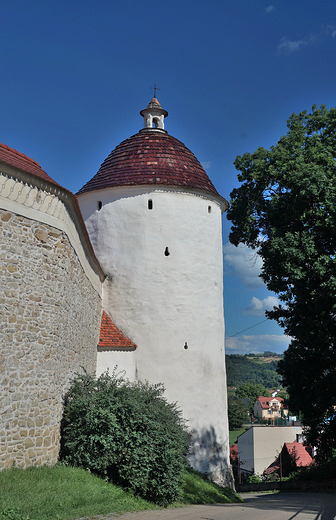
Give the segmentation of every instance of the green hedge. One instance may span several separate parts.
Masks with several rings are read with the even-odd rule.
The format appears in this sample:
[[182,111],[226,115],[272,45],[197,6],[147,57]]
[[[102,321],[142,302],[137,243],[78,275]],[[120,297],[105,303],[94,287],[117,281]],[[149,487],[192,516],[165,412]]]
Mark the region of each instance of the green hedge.
[[62,443],[61,458],[74,465],[81,466],[132,491],[136,494],[156,503],[165,505],[179,499],[190,440],[181,412],[175,404],[169,404],[163,396],[164,388],[161,384],[153,385],[146,383],[132,383],[115,372],[111,375],[104,373],[98,379],[85,373],[75,378],[64,400],[64,412],[62,424]]

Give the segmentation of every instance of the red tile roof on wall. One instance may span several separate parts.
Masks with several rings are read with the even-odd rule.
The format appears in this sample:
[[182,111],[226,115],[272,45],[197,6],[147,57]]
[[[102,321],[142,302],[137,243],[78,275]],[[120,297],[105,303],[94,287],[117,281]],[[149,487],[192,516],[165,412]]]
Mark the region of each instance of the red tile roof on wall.
[[0,143],[0,161],[9,165],[13,167],[34,175],[55,185],[59,186],[42,168],[39,163],[14,149],[11,148],[6,145]]
[[218,193],[201,165],[192,152],[180,141],[164,132],[145,129],[125,140],[114,149],[103,163],[95,176],[79,190],[78,195],[95,190],[119,186],[152,185],[167,185],[201,189],[218,196]]
[[130,340],[117,328],[108,315],[105,311],[103,311],[101,323],[100,334],[98,345],[98,349],[105,350],[103,349],[116,350],[134,350],[138,347]]
[[102,281],[106,277],[94,253],[92,246],[82,215],[77,198],[75,196],[72,192],[63,187],[51,178],[42,168],[39,163],[14,149],[11,148],[6,145],[0,143],[0,164],[3,163],[8,165],[25,173],[46,181],[57,187],[62,191],[67,193],[69,197],[69,200],[73,202],[76,215],[78,218],[79,227],[84,236],[84,240],[91,253],[91,258],[93,258],[99,276]]

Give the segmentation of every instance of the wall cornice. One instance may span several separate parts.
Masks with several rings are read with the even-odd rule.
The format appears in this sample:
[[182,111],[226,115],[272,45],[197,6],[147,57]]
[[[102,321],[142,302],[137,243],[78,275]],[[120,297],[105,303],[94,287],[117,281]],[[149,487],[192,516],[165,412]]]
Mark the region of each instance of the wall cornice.
[[85,192],[77,197],[82,200],[87,200],[94,197],[98,200],[103,195],[115,194],[118,198],[131,197],[141,194],[146,193],[150,194],[155,192],[162,193],[168,192],[194,196],[202,198],[205,200],[216,203],[221,209],[222,214],[229,209],[229,204],[227,200],[218,194],[214,194],[207,191],[196,188],[177,186],[161,185],[158,184],[154,185],[135,185],[129,186],[127,185],[94,190]]
[[101,284],[105,277],[104,273],[94,253],[76,197],[71,192],[60,186],[34,175],[12,167],[5,163],[0,162],[0,207],[34,220],[43,222],[61,230],[66,233],[79,258],[83,268],[95,289],[101,294]]

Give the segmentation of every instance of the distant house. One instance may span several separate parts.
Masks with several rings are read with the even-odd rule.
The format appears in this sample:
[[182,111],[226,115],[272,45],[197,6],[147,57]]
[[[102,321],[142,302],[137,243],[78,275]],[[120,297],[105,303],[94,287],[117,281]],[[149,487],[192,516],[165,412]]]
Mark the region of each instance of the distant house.
[[269,397],[259,396],[254,405],[254,416],[263,419],[271,419],[273,420],[282,416],[288,416],[288,411],[283,405],[284,399],[280,397]]
[[238,453],[241,463],[241,468],[247,471],[253,471],[260,476],[270,465],[276,458],[282,449],[285,443],[290,444],[294,441],[302,436],[302,426],[266,426],[258,425],[250,428],[238,437]]
[[280,474],[284,477],[289,476],[292,472],[301,467],[309,466],[313,461],[313,448],[309,446],[304,446],[302,442],[285,442],[280,455],[275,460],[263,473],[264,475],[277,474],[280,476]]

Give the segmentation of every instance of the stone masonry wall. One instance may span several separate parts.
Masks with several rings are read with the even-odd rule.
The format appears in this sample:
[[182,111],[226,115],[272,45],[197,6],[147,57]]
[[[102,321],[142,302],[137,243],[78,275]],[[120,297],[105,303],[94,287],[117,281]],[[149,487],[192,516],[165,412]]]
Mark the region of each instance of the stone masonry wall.
[[24,467],[57,462],[59,448],[59,432],[62,413],[62,399],[72,377],[84,367],[90,373],[95,372],[98,340],[101,315],[101,299],[89,281],[65,233],[55,228],[7,211],[0,210],[0,469],[12,466]]

